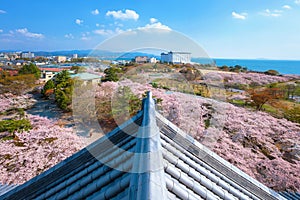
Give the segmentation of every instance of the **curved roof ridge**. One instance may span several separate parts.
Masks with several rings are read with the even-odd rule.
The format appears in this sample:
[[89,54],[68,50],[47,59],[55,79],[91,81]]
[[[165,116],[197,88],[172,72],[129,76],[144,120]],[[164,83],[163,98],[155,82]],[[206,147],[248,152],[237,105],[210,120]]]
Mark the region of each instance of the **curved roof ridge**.
[[139,129],[137,136],[137,141],[133,164],[132,173],[134,174],[132,177],[130,187],[130,199],[166,199],[167,197],[166,184],[164,172],[164,168],[161,143],[159,129],[156,123],[155,101],[152,98],[152,93],[147,91],[147,97],[143,101],[143,119],[141,127]]

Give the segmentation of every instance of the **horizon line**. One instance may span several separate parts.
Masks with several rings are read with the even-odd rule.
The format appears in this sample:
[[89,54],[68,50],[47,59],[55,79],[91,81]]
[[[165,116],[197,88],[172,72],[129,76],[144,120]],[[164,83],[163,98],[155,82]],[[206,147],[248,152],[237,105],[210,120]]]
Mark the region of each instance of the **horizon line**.
[[[257,58],[236,57],[227,57],[217,56],[215,57],[192,57],[192,59],[198,59],[202,58],[207,59],[219,59],[238,60],[272,60],[277,61],[275,60],[288,61],[300,61],[300,58],[269,58],[265,57]],[[34,52],[32,53],[44,52],[53,53],[57,52],[72,51],[95,51],[92,49],[66,49],[62,50],[0,50],[1,53],[16,52]],[[114,53],[127,53],[125,52],[119,51],[121,52],[117,52],[106,50],[99,50],[102,51]],[[135,52],[130,52],[133,53]]]

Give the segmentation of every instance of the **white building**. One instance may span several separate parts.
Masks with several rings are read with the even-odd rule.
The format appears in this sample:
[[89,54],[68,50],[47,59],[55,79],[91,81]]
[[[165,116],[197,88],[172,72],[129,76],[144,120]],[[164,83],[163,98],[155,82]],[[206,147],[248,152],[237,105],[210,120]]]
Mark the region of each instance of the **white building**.
[[147,61],[150,63],[157,63],[157,59],[154,57],[151,58]]
[[30,59],[34,58],[34,53],[28,52],[25,52],[21,53],[21,58],[29,58]]
[[180,64],[191,63],[191,53],[187,52],[173,52],[171,51],[167,53],[162,53],[161,56],[161,62],[164,63],[169,63]]
[[63,70],[59,68],[39,68],[41,71],[40,83],[45,83],[51,79],[53,79],[53,77],[57,74]]

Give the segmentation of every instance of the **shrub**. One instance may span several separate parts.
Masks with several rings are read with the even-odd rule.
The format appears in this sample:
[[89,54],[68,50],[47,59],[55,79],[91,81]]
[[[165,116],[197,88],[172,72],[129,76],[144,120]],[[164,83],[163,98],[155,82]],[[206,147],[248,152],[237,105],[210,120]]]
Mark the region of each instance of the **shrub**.
[[53,81],[52,80],[48,80],[50,81],[47,81],[43,88],[42,93],[44,96],[48,96],[49,92],[49,90],[53,90],[55,87],[55,85]]
[[4,132],[8,131],[8,132],[12,133],[16,131],[20,132],[23,131],[27,131],[31,129],[32,127],[29,120],[27,119],[23,119],[19,120],[6,120],[0,121],[0,132]]
[[269,70],[263,73],[266,73],[264,74],[276,76],[279,75],[279,72],[275,70]]
[[111,67],[106,69],[105,68],[104,74],[105,72],[105,76],[103,80],[101,81],[111,81],[115,82],[119,81],[119,76],[117,75],[123,71],[119,68],[115,67]]
[[36,80],[40,78],[41,74],[41,72],[37,66],[32,63],[28,64],[30,65],[25,65],[19,70],[19,74],[33,74],[35,76]]
[[289,109],[284,112],[284,114],[285,118],[293,122],[300,123],[300,106],[297,106],[292,109]]

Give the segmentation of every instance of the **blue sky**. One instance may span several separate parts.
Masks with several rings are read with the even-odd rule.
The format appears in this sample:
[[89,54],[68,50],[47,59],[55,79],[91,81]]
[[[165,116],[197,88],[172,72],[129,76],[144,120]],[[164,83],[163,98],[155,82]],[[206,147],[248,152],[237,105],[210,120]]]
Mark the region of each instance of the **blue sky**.
[[32,51],[45,50],[49,51],[79,49],[92,49],[100,43],[109,38],[124,31],[152,27],[158,27],[179,32],[190,38],[203,47],[210,57],[219,58],[258,58],[281,59],[295,59],[300,60],[300,0],[211,0],[160,1],[156,0],[76,0],[69,1],[47,0],[35,0],[0,0],[0,50],[28,50]]

